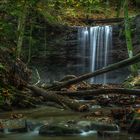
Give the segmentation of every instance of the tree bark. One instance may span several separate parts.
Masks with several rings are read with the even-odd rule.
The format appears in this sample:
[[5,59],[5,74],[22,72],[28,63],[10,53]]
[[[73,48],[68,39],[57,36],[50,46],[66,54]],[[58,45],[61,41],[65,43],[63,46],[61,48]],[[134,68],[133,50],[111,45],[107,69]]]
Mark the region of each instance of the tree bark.
[[25,24],[27,13],[28,7],[26,2],[25,0],[23,6],[21,10],[22,10],[21,14],[19,15],[18,26],[17,33],[18,31],[17,49],[16,56],[18,58],[20,58],[22,46],[24,36]]
[[101,69],[97,70],[94,72],[85,74],[80,76],[76,78],[74,78],[66,82],[61,83],[58,85],[51,86],[46,89],[51,90],[60,90],[62,88],[70,86],[70,85],[78,83],[84,80],[86,80],[93,77],[101,74],[106,73],[110,71],[111,71],[124,67],[140,62],[140,53],[135,56],[131,58],[129,58],[114,64],[112,64]]
[[[131,33],[130,22],[128,12],[128,0],[124,0],[124,10],[125,24],[125,34],[127,47],[128,53],[129,58],[132,58],[133,56],[133,51],[132,40]],[[136,65],[135,64],[130,67],[131,69],[132,75],[137,76],[138,74],[138,70]]]
[[29,44],[28,57],[27,65],[28,64],[29,64],[31,60],[32,46],[33,41],[32,37],[33,27],[32,22],[31,20],[30,31]]
[[140,89],[133,89],[117,88],[114,88],[110,89],[100,89],[90,90],[74,91],[54,91],[53,93],[65,96],[74,97],[84,97],[93,96],[105,94],[116,94],[131,95],[135,95],[140,96]]
[[75,111],[83,112],[84,111],[88,111],[88,109],[89,109],[87,105],[79,103],[78,101],[71,99],[68,97],[64,97],[64,96],[49,92],[46,91],[40,88],[34,86],[28,85],[27,84],[27,88],[28,88],[33,91],[36,95],[40,95],[44,97],[47,101],[51,101],[63,106],[65,108],[69,108]]

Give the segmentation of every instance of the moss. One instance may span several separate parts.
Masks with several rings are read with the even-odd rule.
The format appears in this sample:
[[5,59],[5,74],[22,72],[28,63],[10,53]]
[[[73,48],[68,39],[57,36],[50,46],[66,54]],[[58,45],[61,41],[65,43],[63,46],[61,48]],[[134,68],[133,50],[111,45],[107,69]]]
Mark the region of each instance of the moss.
[[140,75],[135,77],[131,76],[127,79],[124,81],[123,86],[126,88],[140,88]]

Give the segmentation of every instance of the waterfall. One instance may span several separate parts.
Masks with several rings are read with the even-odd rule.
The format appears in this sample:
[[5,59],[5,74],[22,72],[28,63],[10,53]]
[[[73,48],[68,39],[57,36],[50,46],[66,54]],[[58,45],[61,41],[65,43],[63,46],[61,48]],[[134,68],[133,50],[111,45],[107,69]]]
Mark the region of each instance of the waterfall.
[[86,60],[86,47],[87,49],[86,45],[87,47],[89,40],[89,31],[87,27],[82,27],[84,28],[79,28],[78,33],[78,37],[80,44],[80,49],[79,47],[80,53],[79,55],[83,57],[81,57],[81,62],[82,66],[80,71],[83,73],[85,72],[86,63],[85,58]]
[[[112,40],[112,27],[110,26],[96,26],[92,27],[80,27],[78,30],[78,36],[80,51],[81,59],[80,63],[82,64],[81,70],[82,68],[82,72],[94,72],[95,70],[100,69],[106,66],[111,63],[111,58]],[[91,79],[90,82],[93,83],[108,83],[108,74],[104,74]],[[88,59],[88,63],[87,61]],[[88,68],[88,71],[87,70]]]

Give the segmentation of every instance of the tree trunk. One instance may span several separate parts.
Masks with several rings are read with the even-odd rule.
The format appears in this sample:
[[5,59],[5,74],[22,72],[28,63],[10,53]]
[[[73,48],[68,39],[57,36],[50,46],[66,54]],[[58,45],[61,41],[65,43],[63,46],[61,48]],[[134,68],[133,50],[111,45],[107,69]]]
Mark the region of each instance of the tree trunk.
[[31,22],[30,25],[31,23],[30,27],[30,31],[29,44],[28,57],[27,65],[28,64],[29,64],[31,60],[31,56],[32,48],[32,41],[33,43],[32,36],[33,26]]
[[53,93],[49,93],[46,91],[40,88],[34,86],[28,85],[27,84],[27,88],[28,88],[34,92],[35,94],[43,96],[47,101],[51,101],[63,106],[65,108],[69,108],[75,111],[81,111],[79,112],[87,111],[89,109],[87,105],[79,103],[78,101],[71,99],[67,97],[64,97],[64,96]]
[[47,29],[46,24],[45,22],[44,35],[44,54],[45,58],[47,54],[47,30],[46,32]]
[[[124,10],[125,24],[125,35],[126,39],[127,47],[129,58],[132,58],[133,56],[133,49],[132,42],[131,33],[130,22],[128,14],[128,0],[125,0],[124,3]],[[132,75],[136,76],[137,75],[138,75],[137,67],[135,63],[134,65],[133,65],[129,68],[131,68]]]
[[131,89],[117,88],[114,88],[110,89],[98,89],[90,90],[74,91],[54,91],[53,93],[65,96],[74,97],[81,97],[79,98],[84,97],[93,96],[93,97],[97,95],[106,94],[118,94],[131,95],[135,95],[140,96],[140,89]]
[[107,19],[109,15],[108,11],[110,4],[109,0],[106,0],[105,7],[105,12],[104,10],[105,14],[105,16]]
[[61,83],[58,85],[51,86],[46,89],[50,90],[58,90],[62,88],[70,86],[70,85],[78,83],[84,80],[86,80],[93,77],[101,74],[106,73],[110,71],[111,71],[127,66],[132,65],[132,64],[140,62],[140,53],[135,56],[131,58],[129,58],[114,64],[112,64],[101,69],[97,70],[94,72],[85,74],[80,76],[76,78],[74,78],[66,82]]
[[18,30],[17,28],[18,33],[17,48],[16,57],[19,58],[20,58],[22,46],[24,34],[25,23],[26,19],[27,9],[27,5],[26,1],[25,1],[23,6],[21,14],[19,15],[18,26]]

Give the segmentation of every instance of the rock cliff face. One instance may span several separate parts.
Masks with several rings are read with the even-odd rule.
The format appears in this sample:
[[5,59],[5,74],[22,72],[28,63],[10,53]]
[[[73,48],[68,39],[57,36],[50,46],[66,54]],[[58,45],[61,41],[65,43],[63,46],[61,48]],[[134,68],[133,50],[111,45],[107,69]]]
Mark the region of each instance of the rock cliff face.
[[[87,68],[84,72],[82,70],[81,72],[81,67],[79,62],[82,56],[79,55],[79,44],[77,36],[78,34],[78,27],[56,27],[50,28],[52,27],[48,28],[47,27],[47,32],[49,32],[49,36],[47,38],[47,47],[46,56],[43,56],[44,52],[43,50],[39,51],[38,53],[42,54],[41,55],[36,57],[36,55],[32,60],[32,64],[36,67],[37,67],[40,73],[41,78],[45,81],[50,82],[61,79],[64,75],[69,74],[79,75],[84,73],[89,72]],[[124,59],[128,57],[126,44],[124,30],[124,26],[125,25],[122,23],[112,25],[113,27],[113,33],[112,37],[113,49],[111,52],[112,56],[111,54],[112,63],[114,63]],[[133,19],[132,30],[132,35],[134,50],[135,54],[139,52],[140,52],[140,22],[140,16],[137,16],[137,17]],[[128,76],[129,72],[128,68],[123,69],[119,70],[112,72],[109,74],[112,75],[112,81],[111,82],[117,83],[122,81]],[[88,58],[86,58],[87,62],[86,63],[88,68]]]

